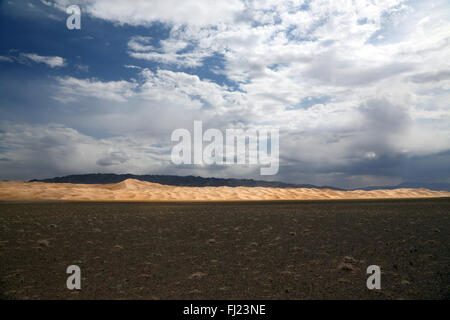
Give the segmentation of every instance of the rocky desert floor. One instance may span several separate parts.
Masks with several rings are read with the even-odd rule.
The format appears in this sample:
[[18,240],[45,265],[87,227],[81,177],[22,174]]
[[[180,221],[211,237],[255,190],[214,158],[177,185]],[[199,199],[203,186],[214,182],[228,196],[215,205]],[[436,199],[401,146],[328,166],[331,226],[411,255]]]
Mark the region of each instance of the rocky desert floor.
[[[258,202],[158,203],[144,202],[36,202],[0,201],[0,290],[2,299],[450,299],[450,198],[435,199],[373,200],[270,201]],[[379,265],[382,273],[380,290],[368,290],[366,286],[366,268],[370,265]],[[66,267],[77,264],[81,269],[81,290],[68,290],[66,286]]]

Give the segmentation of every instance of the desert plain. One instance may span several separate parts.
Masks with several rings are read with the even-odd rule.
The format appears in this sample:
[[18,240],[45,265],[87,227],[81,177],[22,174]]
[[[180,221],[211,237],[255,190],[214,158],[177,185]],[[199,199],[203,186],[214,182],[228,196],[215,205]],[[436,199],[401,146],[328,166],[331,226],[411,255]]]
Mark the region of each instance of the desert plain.
[[[6,182],[0,183],[0,278],[0,293],[2,299],[450,299],[450,199],[448,193],[417,189],[344,192],[333,190],[307,190],[215,187],[207,188],[172,187],[134,181],[126,181],[113,185],[82,185]],[[369,290],[366,286],[368,265],[378,265],[381,270],[381,290]],[[78,265],[81,270],[81,290],[68,290],[66,268],[70,265]]]

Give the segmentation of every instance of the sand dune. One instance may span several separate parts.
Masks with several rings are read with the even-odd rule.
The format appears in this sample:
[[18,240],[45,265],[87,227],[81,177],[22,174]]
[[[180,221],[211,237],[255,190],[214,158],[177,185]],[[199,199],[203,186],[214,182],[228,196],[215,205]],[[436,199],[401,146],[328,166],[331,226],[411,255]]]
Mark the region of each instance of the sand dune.
[[130,179],[114,184],[84,184],[25,182],[12,181],[0,182],[0,200],[57,200],[80,201],[232,201],[281,200],[310,200],[333,199],[365,199],[388,198],[418,198],[441,197],[450,197],[450,192],[444,191],[433,191],[426,189],[405,189],[363,191],[359,190],[351,191],[340,191],[328,189],[302,188],[276,188],[254,187],[188,187],[170,186],[136,180]]

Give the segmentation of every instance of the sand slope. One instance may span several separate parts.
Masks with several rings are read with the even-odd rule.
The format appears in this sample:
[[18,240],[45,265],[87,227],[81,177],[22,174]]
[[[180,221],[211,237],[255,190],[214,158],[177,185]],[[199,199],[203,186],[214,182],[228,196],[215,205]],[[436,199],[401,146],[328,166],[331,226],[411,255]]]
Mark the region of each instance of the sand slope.
[[450,192],[444,191],[433,191],[426,189],[401,189],[365,191],[360,190],[352,191],[339,191],[328,189],[302,188],[276,188],[254,187],[188,187],[170,186],[136,180],[130,179],[114,184],[80,184],[58,183],[47,183],[33,182],[29,183],[14,181],[0,182],[0,200],[61,200],[84,201],[228,201],[251,200],[309,200],[332,199],[364,199],[387,198],[418,198],[441,197],[450,197]]

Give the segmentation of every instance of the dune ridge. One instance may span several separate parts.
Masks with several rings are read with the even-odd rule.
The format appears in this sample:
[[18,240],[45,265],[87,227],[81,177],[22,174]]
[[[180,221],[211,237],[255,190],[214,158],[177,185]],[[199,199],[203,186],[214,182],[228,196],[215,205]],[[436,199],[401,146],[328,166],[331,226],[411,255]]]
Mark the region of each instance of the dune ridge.
[[118,183],[110,184],[81,184],[59,183],[26,182],[14,181],[0,182],[0,200],[55,200],[78,201],[249,201],[272,200],[316,200],[339,199],[366,199],[450,197],[450,192],[444,191],[433,191],[426,189],[411,189],[405,188],[389,190],[379,190],[365,191],[361,190],[343,191],[328,189],[304,188],[279,188],[257,187],[190,187],[170,186],[130,179]]

